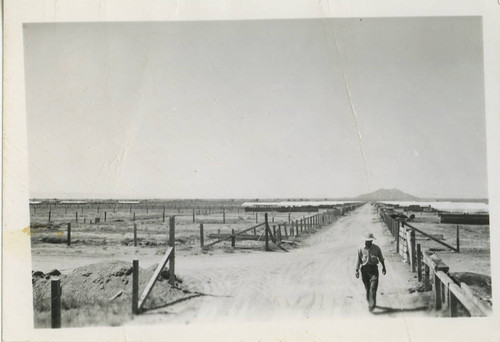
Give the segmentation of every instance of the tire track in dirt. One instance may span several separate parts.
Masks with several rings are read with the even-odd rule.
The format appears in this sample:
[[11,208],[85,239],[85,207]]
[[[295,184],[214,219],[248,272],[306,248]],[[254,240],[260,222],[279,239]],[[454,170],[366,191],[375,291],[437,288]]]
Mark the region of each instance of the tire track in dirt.
[[339,316],[369,317],[373,315],[368,312],[362,282],[354,277],[356,252],[363,242],[362,237],[367,232],[373,232],[377,238],[375,242],[381,247],[386,257],[388,274],[380,277],[378,305],[391,309],[378,313],[387,315],[408,314],[424,315],[421,311],[415,312],[405,312],[406,309],[412,309],[424,303],[418,294],[409,295],[406,290],[411,274],[396,255],[391,255],[392,246],[390,236],[375,215],[373,208],[368,204],[345,216],[340,218],[330,226],[324,228],[301,243],[303,247],[287,253],[281,252],[260,252],[240,254],[206,255],[178,258],[176,266],[181,277],[198,291],[207,295],[151,312],[135,318],[130,324],[171,322],[189,322],[227,320],[260,320],[290,318],[306,318]]

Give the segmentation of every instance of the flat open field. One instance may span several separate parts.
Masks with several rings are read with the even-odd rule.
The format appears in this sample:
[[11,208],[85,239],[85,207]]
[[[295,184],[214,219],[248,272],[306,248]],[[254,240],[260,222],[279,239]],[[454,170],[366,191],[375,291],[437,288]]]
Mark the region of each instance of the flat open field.
[[[88,205],[82,206],[73,206],[67,209],[62,206],[40,207],[35,210],[31,208],[31,226],[32,266],[33,270],[49,271],[55,268],[62,272],[71,270],[75,267],[104,260],[123,260],[130,261],[136,256],[147,265],[155,261],[149,261],[152,255],[158,255],[164,253],[158,247],[165,246],[169,238],[169,216],[175,216],[176,253],[183,255],[200,254],[200,223],[203,223],[204,229],[205,244],[210,243],[209,234],[231,233],[232,229],[239,231],[264,222],[264,213],[245,212],[242,208],[231,207],[222,209],[221,207],[195,209],[195,220],[193,224],[193,209],[165,209],[165,222],[163,222],[163,207],[153,208],[123,206],[115,209]],[[279,223],[288,222],[289,213],[275,212],[269,214],[269,224],[276,227]],[[237,241],[237,248],[263,249],[264,245],[262,241]],[[290,220],[297,220],[314,214],[290,212]],[[71,222],[71,246],[66,246],[67,234],[67,225]],[[133,246],[134,223],[137,226],[138,249]],[[231,246],[229,240],[213,247],[216,249],[223,249]],[[257,228],[255,234],[262,234],[263,228]],[[49,209],[51,213],[51,222],[48,221]],[[94,218],[99,218],[100,222],[96,224]],[[76,222],[76,212],[78,212],[78,222]],[[106,212],[106,222],[103,221]]]

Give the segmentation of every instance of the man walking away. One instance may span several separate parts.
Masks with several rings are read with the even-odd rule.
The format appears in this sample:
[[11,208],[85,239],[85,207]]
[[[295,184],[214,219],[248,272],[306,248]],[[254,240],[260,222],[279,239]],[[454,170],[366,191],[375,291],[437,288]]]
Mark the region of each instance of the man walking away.
[[373,244],[374,236],[370,233],[365,236],[365,245],[358,250],[356,266],[356,278],[359,278],[359,271],[361,268],[361,275],[366,291],[366,298],[369,304],[369,311],[371,312],[375,308],[376,302],[376,294],[378,286],[379,271],[378,270],[378,262],[382,263],[382,272],[385,276],[386,270],[384,260],[381,250],[377,245]]

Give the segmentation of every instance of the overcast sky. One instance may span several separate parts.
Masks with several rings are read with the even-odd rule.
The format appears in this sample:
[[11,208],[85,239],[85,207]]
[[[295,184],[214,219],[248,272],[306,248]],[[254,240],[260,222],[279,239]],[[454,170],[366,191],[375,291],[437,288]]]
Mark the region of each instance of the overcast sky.
[[397,188],[420,197],[487,197],[486,150],[481,19],[477,17],[455,18],[344,19],[129,23],[30,24],[24,27],[30,197],[218,198],[337,197],[352,196],[382,188]]

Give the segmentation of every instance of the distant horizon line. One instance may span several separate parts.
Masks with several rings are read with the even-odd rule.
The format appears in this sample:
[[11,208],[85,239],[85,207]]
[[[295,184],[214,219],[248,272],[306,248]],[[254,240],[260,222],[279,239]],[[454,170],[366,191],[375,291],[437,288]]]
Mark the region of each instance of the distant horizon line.
[[[267,201],[269,200],[274,201],[278,200],[283,201],[329,201],[352,200],[364,201],[367,202],[377,200],[367,200],[356,198],[360,196],[350,197],[274,197],[270,198],[262,197],[236,197],[232,198],[228,197],[223,198],[223,197],[218,198],[216,197],[211,198],[207,197],[205,198],[201,197],[169,198],[145,197],[84,197],[51,197],[30,197],[29,201],[36,200],[95,200],[107,201],[114,200],[137,200],[160,201],[186,201],[190,200],[209,201],[214,201],[218,200],[223,201]],[[441,200],[457,200],[464,201],[462,200],[489,201],[489,197],[421,197],[413,199],[380,199],[380,201],[407,201],[409,202],[414,201]]]
[[[247,197],[147,197],[143,196],[133,197],[129,195],[109,194],[95,194],[94,197],[83,194],[76,193],[67,197],[53,196],[56,194],[45,193],[44,196],[32,196],[29,200],[43,199],[48,200],[52,199],[57,200],[80,200],[84,199],[89,200],[139,200],[162,201],[197,200],[242,201],[274,201],[278,200],[291,201],[303,201],[310,200],[319,201],[317,200],[334,201],[350,200],[371,201],[370,197],[381,198],[397,198],[393,200],[406,201],[446,200],[455,200],[462,201],[466,200],[481,201],[485,201],[489,202],[489,197],[472,197],[466,196],[462,197],[446,196],[438,196],[421,197],[410,194],[395,187],[390,188],[380,188],[376,190],[352,196],[343,196],[331,197],[327,196],[301,197],[257,197],[253,196]],[[391,199],[383,199],[386,201],[391,201]]]

